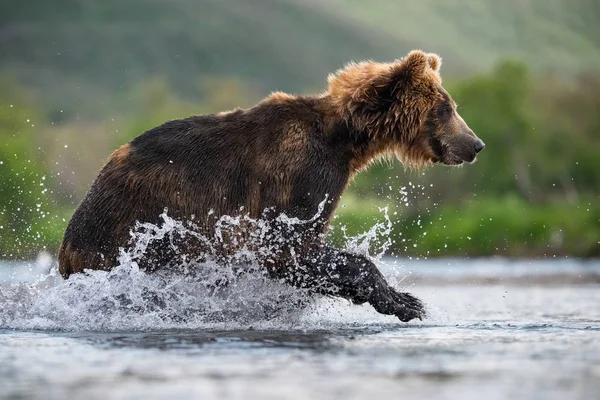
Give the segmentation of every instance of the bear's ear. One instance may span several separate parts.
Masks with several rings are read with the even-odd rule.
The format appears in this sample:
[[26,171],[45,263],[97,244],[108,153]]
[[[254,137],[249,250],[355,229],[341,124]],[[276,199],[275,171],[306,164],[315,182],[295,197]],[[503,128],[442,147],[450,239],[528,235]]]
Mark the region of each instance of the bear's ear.
[[404,73],[409,77],[413,79],[419,79],[424,75],[425,71],[429,64],[429,56],[420,50],[413,50],[402,60],[401,65]]
[[435,71],[438,72],[440,68],[442,61],[440,57],[436,54],[432,53],[428,53],[427,55],[428,61],[429,66]]

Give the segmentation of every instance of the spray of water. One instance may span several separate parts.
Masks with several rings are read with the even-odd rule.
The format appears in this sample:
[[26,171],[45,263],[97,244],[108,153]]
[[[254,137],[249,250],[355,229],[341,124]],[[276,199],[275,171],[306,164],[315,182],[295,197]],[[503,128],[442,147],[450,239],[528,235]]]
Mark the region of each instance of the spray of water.
[[[84,274],[75,274],[65,281],[59,276],[56,264],[48,274],[33,283],[13,283],[0,285],[0,329],[87,330],[99,331],[177,329],[236,329],[252,327],[263,329],[282,329],[293,328],[312,329],[340,321],[397,322],[393,317],[379,315],[368,306],[351,306],[345,300],[324,298],[267,277],[257,258],[277,249],[272,246],[262,246],[258,249],[248,247],[247,242],[237,242],[235,233],[248,228],[255,239],[263,239],[273,234],[271,225],[260,219],[254,220],[245,215],[237,217],[224,216],[217,223],[214,241],[210,241],[198,234],[192,221],[178,221],[171,218],[165,209],[161,224],[139,223],[131,233],[130,247],[121,249],[117,265],[109,271],[89,271]],[[386,208],[380,210],[384,216],[384,222],[377,223],[365,233],[347,239],[346,248],[352,252],[369,255],[371,245],[377,238],[380,245],[372,258],[376,260],[380,259],[391,242],[389,238],[392,226]],[[177,265],[150,273],[140,270],[138,263],[151,243],[168,237],[175,253],[179,255]],[[207,253],[200,258],[187,257],[179,247],[177,238],[193,238],[214,246],[233,240],[234,249],[226,264]],[[277,217],[278,225],[287,227],[290,232],[299,224],[313,224],[320,216],[326,198],[315,216],[309,220],[301,220],[283,215]]]

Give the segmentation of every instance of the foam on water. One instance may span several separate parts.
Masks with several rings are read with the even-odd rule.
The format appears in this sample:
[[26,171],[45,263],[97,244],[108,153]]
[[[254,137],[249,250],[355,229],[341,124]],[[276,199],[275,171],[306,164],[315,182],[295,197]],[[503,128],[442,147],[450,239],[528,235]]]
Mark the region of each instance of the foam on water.
[[[55,264],[48,274],[31,283],[13,283],[0,285],[0,329],[82,330],[97,331],[175,329],[236,329],[252,327],[258,329],[285,329],[292,328],[309,329],[341,324],[398,322],[394,317],[378,315],[370,306],[352,306],[348,301],[318,296],[267,277],[256,259],[256,253],[243,245],[228,259],[235,261],[224,265],[207,255],[200,260],[181,257],[179,264],[150,274],[139,269],[138,262],[151,242],[165,238],[193,236],[199,238],[197,231],[190,229],[190,223],[171,219],[165,211],[162,224],[139,224],[132,233],[131,245],[126,249],[121,249],[118,265],[109,271],[89,271],[84,274],[74,274],[66,281],[61,278]],[[253,234],[262,237],[269,234],[267,223],[246,217],[224,217],[219,220],[216,236],[217,240],[241,227],[251,226]],[[368,255],[371,242],[378,237],[389,235],[391,224],[384,209],[386,222],[378,224],[362,235],[348,239],[348,250]],[[304,221],[282,215],[277,219],[291,228],[298,224],[313,223],[321,211],[312,220]],[[382,256],[389,241],[381,240],[381,248],[376,252],[375,261]],[[177,252],[177,244],[171,239],[172,248]],[[266,246],[258,251],[274,251]],[[243,264],[243,274],[239,272],[239,264]]]

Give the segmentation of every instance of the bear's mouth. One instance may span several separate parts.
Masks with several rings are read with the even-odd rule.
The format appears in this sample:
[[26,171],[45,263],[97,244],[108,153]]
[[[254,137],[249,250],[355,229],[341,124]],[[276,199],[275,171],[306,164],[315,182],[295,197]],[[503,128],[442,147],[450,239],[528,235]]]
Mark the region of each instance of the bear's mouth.
[[477,154],[474,152],[465,152],[462,154],[453,151],[445,145],[442,152],[441,162],[446,165],[455,166],[462,165],[463,163],[467,163],[471,164],[475,162],[477,158]]
[[436,137],[432,134],[429,139],[429,146],[432,153],[434,162],[439,162],[445,165],[454,166],[462,165],[464,163],[474,163],[476,160],[477,153],[469,149],[463,148],[463,146],[457,146],[457,143],[450,143],[444,142]]
[[429,145],[430,149],[433,154],[433,158],[434,162],[440,162],[445,163],[444,158],[444,153],[447,153],[446,152],[443,145],[439,139],[437,138],[432,134],[430,134],[429,141]]

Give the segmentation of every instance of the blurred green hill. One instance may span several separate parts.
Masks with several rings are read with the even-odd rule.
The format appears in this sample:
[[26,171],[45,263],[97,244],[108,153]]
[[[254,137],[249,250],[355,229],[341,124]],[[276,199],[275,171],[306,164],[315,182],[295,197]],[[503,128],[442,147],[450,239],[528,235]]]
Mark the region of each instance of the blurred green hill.
[[524,61],[535,70],[550,70],[565,76],[600,65],[600,2],[593,0],[445,0],[396,1],[328,0],[259,0],[247,1],[225,0],[26,0],[5,0],[0,3],[0,74],[12,76],[50,111],[63,110],[64,115],[102,116],[113,110],[126,111],[132,107],[129,94],[138,84],[156,76],[163,77],[179,96],[199,99],[203,93],[196,81],[199,76],[236,76],[251,85],[258,97],[274,90],[294,91],[322,90],[327,74],[349,61],[367,58],[389,60],[402,56],[410,49],[420,47],[444,55],[444,75],[465,75],[489,69],[499,58],[512,58]]

